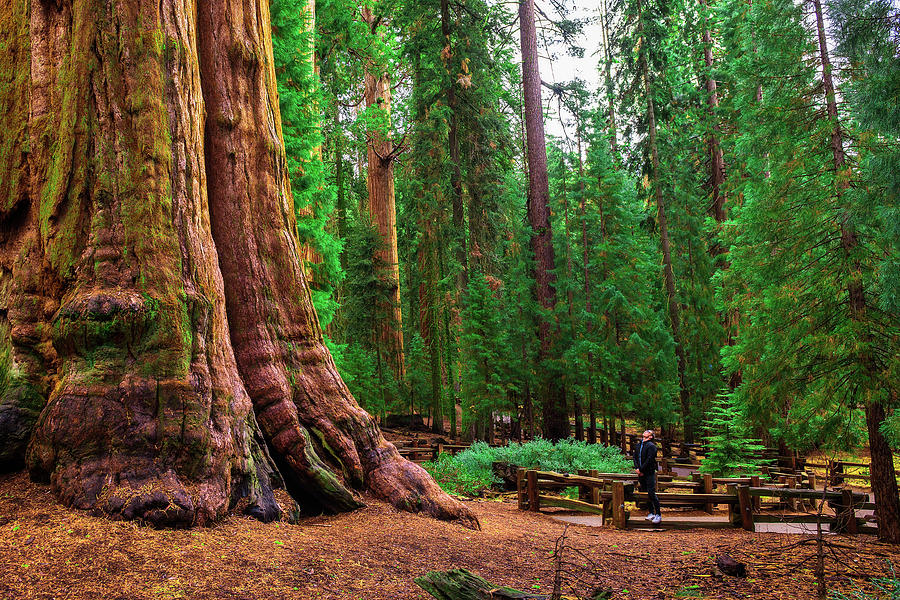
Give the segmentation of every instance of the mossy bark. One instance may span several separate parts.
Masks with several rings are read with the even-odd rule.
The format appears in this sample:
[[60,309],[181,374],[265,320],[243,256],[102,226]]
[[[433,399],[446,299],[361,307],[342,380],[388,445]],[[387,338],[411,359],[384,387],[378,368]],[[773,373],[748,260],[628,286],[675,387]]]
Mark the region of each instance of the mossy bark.
[[404,507],[475,522],[468,511],[445,495],[421,469],[402,459],[346,391],[324,346],[298,259],[296,228],[288,186],[274,78],[267,3],[177,0],[145,3],[134,0],[5,0],[0,40],[13,51],[3,58],[13,77],[2,80],[3,126],[22,122],[0,167],[0,426],[17,434],[0,438],[0,456],[25,460],[34,477],[48,480],[58,498],[66,504],[119,518],[140,519],[163,527],[210,523],[235,507],[265,520],[280,513],[270,489],[277,462],[296,499],[305,507],[335,511],[360,505],[351,488],[366,487]]
[[291,493],[306,508],[330,511],[348,509],[359,504],[349,489],[366,488],[401,508],[478,526],[471,511],[445,494],[422,468],[400,457],[395,447],[384,440],[372,417],[358,406],[340,377],[324,343],[301,266],[281,132],[265,1],[256,5],[259,23],[245,18],[246,6],[225,0],[210,0],[200,7],[201,72],[208,113],[206,160],[211,177],[208,184],[213,230],[225,284],[227,307],[232,340],[241,375],[253,400],[259,422],[274,453],[281,457]]

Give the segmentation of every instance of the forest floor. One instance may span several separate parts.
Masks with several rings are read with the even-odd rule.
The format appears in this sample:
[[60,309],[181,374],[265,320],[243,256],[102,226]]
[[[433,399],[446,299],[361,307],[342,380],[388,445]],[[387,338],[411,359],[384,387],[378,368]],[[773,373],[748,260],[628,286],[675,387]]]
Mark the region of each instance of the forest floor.
[[[266,524],[234,515],[213,527],[190,530],[157,530],[127,522],[113,522],[59,506],[46,486],[31,483],[24,473],[0,476],[0,599],[109,599],[113,600],[228,599],[427,599],[412,579],[430,571],[464,567],[494,583],[537,593],[551,593],[556,569],[554,547],[565,530],[567,547],[562,556],[570,571],[614,592],[613,598],[815,598],[816,591],[812,545],[797,545],[804,536],[751,533],[740,530],[624,531],[564,524],[547,515],[518,511],[514,501],[478,500],[466,502],[481,520],[481,532],[397,511],[384,502],[366,497],[368,506],[353,513]],[[836,537],[838,561],[827,559],[827,586],[847,592],[884,573],[887,561],[900,562],[900,549],[877,543],[872,536]],[[724,552],[749,565],[747,578],[734,578],[715,573],[715,556]]]

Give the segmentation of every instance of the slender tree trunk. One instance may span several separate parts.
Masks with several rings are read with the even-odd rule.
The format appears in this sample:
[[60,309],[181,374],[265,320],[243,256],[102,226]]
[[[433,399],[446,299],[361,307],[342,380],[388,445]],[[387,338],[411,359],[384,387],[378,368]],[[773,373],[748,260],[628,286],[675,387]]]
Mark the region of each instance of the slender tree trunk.
[[[442,53],[447,71],[447,81],[446,95],[449,112],[448,143],[450,155],[450,181],[451,185],[453,226],[451,243],[457,264],[456,291],[452,310],[453,314],[454,330],[459,331],[460,310],[461,300],[467,286],[468,270],[468,257],[465,230],[462,178],[458,137],[458,114],[454,70],[456,63],[451,42],[451,26],[449,8],[449,0],[441,0],[441,23],[442,35],[446,45]],[[451,419],[451,435],[455,435],[456,429],[455,408],[460,396],[460,382],[455,373],[459,371],[459,345],[457,337],[450,338],[451,328],[447,325],[447,341],[451,351],[449,355],[451,359],[447,361],[448,374],[453,381],[450,387],[453,391],[453,409]]]
[[[900,544],[900,499],[894,471],[892,451],[880,428],[885,418],[885,407],[877,401],[870,401],[865,408],[871,460],[871,484],[876,506],[878,525],[878,536],[880,540]],[[861,271],[862,267],[860,260],[855,256],[859,242],[849,209],[843,208],[840,217],[841,247],[844,254],[843,261],[847,269],[849,308],[851,320],[859,327],[862,338],[857,344],[860,349],[856,359],[873,387],[880,378],[871,349],[872,334],[868,325],[867,304]],[[843,144],[843,134],[840,123],[825,30],[821,0],[813,0],[822,68],[827,114],[832,123],[831,145],[837,192],[837,205],[842,206],[844,195],[850,186]]]
[[609,14],[606,0],[601,0],[601,35],[604,59],[604,77],[606,90],[608,111],[608,123],[610,144],[613,155],[617,154],[617,134],[613,82],[611,70],[612,66],[612,59],[609,41]]
[[[717,134],[717,129],[715,125],[711,130],[707,140],[709,167],[709,178],[708,183],[711,194],[711,201],[709,213],[717,223],[725,222],[726,216],[725,205],[726,197],[722,188],[725,176],[725,170],[724,155]],[[718,104],[717,83],[714,76],[713,69],[714,63],[712,49],[712,41],[706,15],[704,15],[704,25],[702,34],[704,47],[704,60],[706,68],[706,79],[707,101],[711,118],[715,120]],[[712,250],[716,253],[721,253],[726,250],[718,245]],[[702,0],[704,11],[708,12],[707,0]]]
[[[582,125],[579,119],[577,127],[577,141],[580,202],[579,211],[581,215],[582,241],[582,265],[584,281],[585,313],[589,319],[585,329],[589,338],[592,334],[593,328],[593,322],[590,317],[592,313],[589,264],[589,249],[591,245],[587,234],[586,203],[586,189],[584,178],[582,151]],[[592,444],[597,443],[597,419],[593,385],[593,354],[589,352],[587,356],[587,383],[585,387],[587,394],[589,419],[588,442]]]
[[[378,263],[379,277],[384,290],[379,312],[389,317],[380,320],[378,342],[382,348],[395,380],[401,383],[405,378],[404,349],[399,281],[399,264],[396,229],[396,215],[394,181],[394,146],[384,131],[368,131],[367,160],[368,211],[380,234],[381,246],[375,253],[374,260]],[[385,66],[368,63],[366,67],[364,97],[366,109],[377,106],[390,118],[391,108],[391,88],[389,74],[382,71]],[[362,10],[363,20],[370,26],[372,36],[376,35],[379,21],[369,7]]]
[[[569,219],[569,207],[566,175],[568,168],[564,159],[561,161],[563,175],[562,180],[563,188],[564,225],[566,245],[566,278],[567,284],[566,299],[567,303],[566,308],[571,335],[575,334],[576,326],[573,314],[574,292],[572,285],[574,266],[572,256],[572,250],[571,233]],[[581,398],[574,392],[571,381],[567,374],[565,378],[566,395],[572,395],[575,424],[575,440],[584,441],[584,431]]]
[[685,442],[693,442],[694,434],[690,403],[690,395],[685,382],[686,359],[680,331],[680,311],[676,291],[671,258],[671,249],[668,231],[666,211],[660,176],[655,107],[647,57],[646,40],[643,35],[643,25],[640,0],[638,3],[638,29],[641,35],[640,66],[646,96],[649,138],[653,182],[657,207],[657,216],[660,233],[660,242],[663,256],[664,278],[670,324],[675,345],[679,383],[679,393],[682,411]]
[[[534,11],[534,0],[520,0],[519,9],[528,172],[529,185],[528,198],[528,218],[533,232],[531,240],[535,263],[535,294],[541,307],[549,311],[554,309],[556,302],[555,278],[552,273],[555,265],[550,222],[548,173],[541,101],[541,81],[539,72]],[[542,366],[541,370],[545,373],[542,389],[543,393],[543,432],[546,439],[557,440],[569,437],[570,430],[564,390],[559,377],[545,372],[549,369]],[[539,360],[544,366],[555,357],[556,326],[551,318],[541,317],[539,323]]]
[[[31,438],[27,461],[34,477],[49,479],[55,494],[66,504],[124,518],[142,519],[158,525],[188,525],[216,520],[233,506],[266,520],[279,514],[269,481],[274,474],[266,449],[271,449],[290,493],[306,509],[336,511],[360,505],[350,488],[364,488],[402,508],[478,526],[470,511],[443,493],[423,469],[401,458],[346,390],[325,347],[300,264],[295,215],[288,182],[274,76],[268,4],[254,0],[211,0],[199,6],[182,0],[143,3],[121,0],[62,0],[57,3],[34,2],[16,14],[29,24],[30,50],[15,56],[30,109],[25,122],[30,178],[18,182],[25,200],[0,248],[3,270],[12,274],[0,323],[0,345],[29,353],[42,376],[19,378],[49,396]],[[43,334],[56,353],[41,347]],[[11,404],[5,388],[0,406]]]

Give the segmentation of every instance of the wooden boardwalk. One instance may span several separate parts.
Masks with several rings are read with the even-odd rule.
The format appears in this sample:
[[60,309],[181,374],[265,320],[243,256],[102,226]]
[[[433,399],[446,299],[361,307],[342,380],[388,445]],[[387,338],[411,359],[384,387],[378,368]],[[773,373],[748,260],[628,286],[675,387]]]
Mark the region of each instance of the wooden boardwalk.
[[[628,522],[629,530],[646,531],[659,531],[677,529],[691,529],[700,528],[707,529],[730,528],[734,527],[727,516],[703,516],[689,517],[677,516],[669,517],[664,515],[662,522],[655,525],[641,517],[632,517]],[[603,517],[598,515],[575,515],[553,514],[552,518],[559,521],[574,524],[597,527],[603,527]]]

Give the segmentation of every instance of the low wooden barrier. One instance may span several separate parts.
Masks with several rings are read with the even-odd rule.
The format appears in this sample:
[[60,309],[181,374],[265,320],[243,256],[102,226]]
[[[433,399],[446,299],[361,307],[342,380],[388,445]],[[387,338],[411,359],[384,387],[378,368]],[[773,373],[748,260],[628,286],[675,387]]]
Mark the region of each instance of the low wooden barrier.
[[[628,514],[625,510],[625,501],[647,502],[647,493],[634,491],[634,483],[638,478],[636,474],[588,472],[588,475],[574,475],[534,470],[519,469],[517,473],[517,489],[518,505],[521,510],[540,511],[541,507],[558,507],[583,512],[602,515],[604,522],[612,522],[616,528],[627,528]],[[730,522],[739,522],[741,513],[752,511],[750,496],[739,491],[750,486],[728,485],[729,492],[725,494],[712,493],[713,478],[706,474],[700,481],[677,481],[662,475],[658,484],[661,489],[669,488],[686,489],[693,493],[673,493],[661,492],[657,493],[661,506],[691,506],[702,507],[712,513],[712,505],[725,504],[734,515]],[[543,493],[570,487],[579,487],[579,500],[564,498]],[[747,508],[739,512],[742,501]]]
[[[859,481],[867,485],[871,483],[870,463],[865,462],[838,460],[828,460],[824,462],[804,461],[804,467],[807,474],[815,474],[815,470],[824,471],[824,480],[829,486],[836,487],[845,485],[849,481]],[[900,475],[900,470],[895,470],[895,477]],[[864,470],[868,472],[859,472]]]
[[[660,489],[674,488],[688,490],[692,493],[657,492],[661,506],[699,507],[711,513],[713,505],[726,505],[728,509],[728,524],[754,532],[756,522],[808,522],[809,515],[772,516],[759,514],[762,498],[776,498],[778,504],[795,507],[797,503],[825,500],[835,512],[835,516],[827,515],[817,517],[822,523],[828,523],[831,530],[852,533],[872,533],[875,529],[855,516],[855,509],[870,508],[866,503],[867,495],[853,492],[848,489],[837,491],[823,491],[793,487],[783,484],[771,487],[759,485],[760,477],[732,478],[714,478],[706,473],[691,480],[679,480],[668,477],[658,483]],[[604,524],[610,522],[618,529],[627,529],[629,515],[625,508],[626,501],[646,502],[649,494],[635,490],[634,483],[637,478],[635,474],[587,472],[575,475],[535,470],[517,469],[517,496],[519,509],[537,512],[543,507],[555,507],[602,516]],[[579,489],[579,499],[565,498],[545,493],[575,486]],[[691,524],[696,527],[721,526],[720,522],[698,522]],[[726,485],[726,493],[713,493],[714,486]]]

